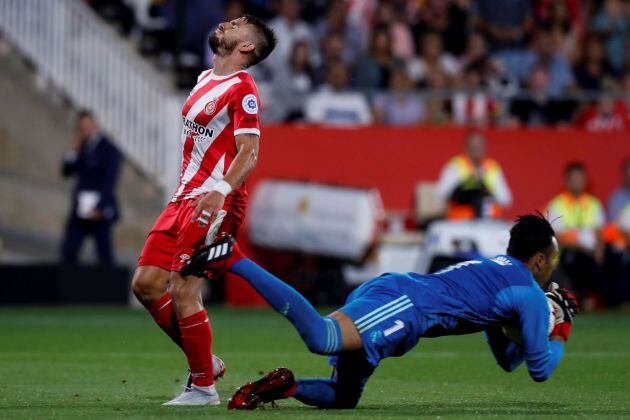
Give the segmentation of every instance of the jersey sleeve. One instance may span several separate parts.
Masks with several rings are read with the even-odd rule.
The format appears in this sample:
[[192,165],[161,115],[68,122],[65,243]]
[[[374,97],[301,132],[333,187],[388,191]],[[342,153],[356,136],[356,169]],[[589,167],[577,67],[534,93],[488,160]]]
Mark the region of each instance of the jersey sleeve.
[[536,290],[537,286],[525,287],[527,286],[513,287],[513,304],[518,317],[518,324],[520,328],[523,343],[522,346],[523,356],[526,362],[530,375],[535,381],[540,382],[547,380],[560,362],[564,352],[564,345],[558,341],[550,341],[548,335],[550,312],[548,302],[542,290]]
[[524,355],[521,346],[509,340],[499,327],[489,327],[484,331],[487,342],[494,356],[497,363],[507,372],[511,372],[517,368],[524,360]]
[[252,134],[260,136],[259,106],[260,101],[257,89],[253,82],[247,80],[237,86],[231,98],[231,103],[234,132],[235,136],[242,134]]

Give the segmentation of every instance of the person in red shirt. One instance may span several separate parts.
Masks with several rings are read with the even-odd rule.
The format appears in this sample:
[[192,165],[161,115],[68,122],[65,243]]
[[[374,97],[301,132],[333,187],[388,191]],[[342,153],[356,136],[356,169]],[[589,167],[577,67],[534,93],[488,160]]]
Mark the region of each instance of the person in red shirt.
[[588,108],[577,120],[577,125],[585,130],[593,132],[623,132],[630,128],[630,121],[628,118],[628,110],[623,102],[609,97],[602,97],[599,101]]
[[[182,394],[164,405],[217,405],[220,401],[214,385],[214,378],[223,374],[221,359],[213,359],[211,347],[212,335],[210,324],[201,299],[202,277],[181,276],[181,269],[199,247],[212,242],[217,234],[225,232],[235,235],[245,215],[247,196],[245,180],[256,164],[260,135],[259,106],[260,102],[256,85],[246,69],[262,61],[271,53],[277,42],[273,32],[261,19],[247,15],[220,25],[210,36],[209,43],[214,55],[214,68],[202,72],[182,110],[182,164],[179,185],[169,204],[159,217],[149,234],[141,254],[132,283],[133,293],[147,309],[161,328],[186,354],[190,370],[189,383]],[[213,360],[217,363],[217,372],[213,372]]]

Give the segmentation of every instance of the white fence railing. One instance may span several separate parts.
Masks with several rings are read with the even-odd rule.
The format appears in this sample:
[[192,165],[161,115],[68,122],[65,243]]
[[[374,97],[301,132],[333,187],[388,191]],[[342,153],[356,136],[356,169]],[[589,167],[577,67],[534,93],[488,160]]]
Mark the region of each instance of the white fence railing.
[[94,111],[106,131],[110,133],[126,155],[143,170],[153,177],[163,186],[169,190],[177,170],[177,160],[180,100],[173,90],[167,87],[157,72],[87,6],[80,0],[0,0],[0,30],[7,39],[36,66],[39,73],[66,94],[77,105]]

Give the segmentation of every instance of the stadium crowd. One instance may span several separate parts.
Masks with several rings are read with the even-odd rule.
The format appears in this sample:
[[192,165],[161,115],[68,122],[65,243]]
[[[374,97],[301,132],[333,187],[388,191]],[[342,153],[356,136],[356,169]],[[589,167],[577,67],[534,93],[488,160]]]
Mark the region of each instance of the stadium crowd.
[[630,127],[630,0],[380,0],[86,0],[101,14],[118,25],[122,33],[136,35],[142,52],[155,56],[160,64],[177,70],[179,87],[190,88],[200,70],[211,65],[207,47],[207,34],[220,22],[249,12],[266,18],[279,36],[279,46],[266,63],[253,69],[263,97],[266,122],[304,121],[332,125],[364,125],[376,123],[401,126],[431,124],[537,126],[542,125],[579,126],[598,131],[621,131]]

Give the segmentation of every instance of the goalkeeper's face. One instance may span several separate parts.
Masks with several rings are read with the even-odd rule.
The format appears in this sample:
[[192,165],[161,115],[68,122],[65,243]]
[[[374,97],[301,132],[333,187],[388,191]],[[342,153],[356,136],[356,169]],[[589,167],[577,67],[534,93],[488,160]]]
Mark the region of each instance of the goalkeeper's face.
[[559,255],[558,244],[556,238],[552,236],[552,242],[547,252],[537,254],[535,258],[536,259],[535,270],[533,274],[538,283],[545,289],[548,284],[552,274],[558,264],[558,259]]

